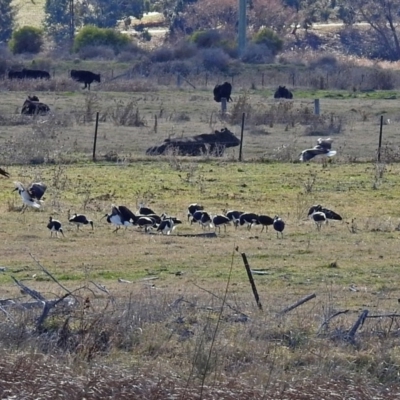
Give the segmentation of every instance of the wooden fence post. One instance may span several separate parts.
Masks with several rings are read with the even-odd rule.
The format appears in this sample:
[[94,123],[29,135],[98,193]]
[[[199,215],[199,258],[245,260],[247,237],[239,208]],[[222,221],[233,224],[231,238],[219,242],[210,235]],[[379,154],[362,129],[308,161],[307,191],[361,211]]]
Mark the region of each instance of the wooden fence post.
[[221,97],[221,112],[223,116],[227,111],[227,99],[223,97],[222,99]]
[[93,151],[93,155],[92,159],[94,163],[96,160],[96,150],[97,140],[98,126],[99,116],[99,112],[96,112],[95,132],[94,135]]
[[258,293],[256,287],[251,270],[245,253],[241,253],[242,258],[247,272],[248,277],[257,305],[260,310],[262,310],[262,305],[260,301]]
[[242,161],[242,149],[243,143],[244,129],[245,117],[245,113],[243,113],[242,116],[241,133],[240,145],[239,150],[239,161]]
[[320,115],[320,100],[318,99],[314,99],[314,111],[315,115]]
[[378,162],[382,161],[381,160],[381,147],[382,143],[383,125],[383,115],[381,115],[380,122],[379,142],[378,145]]

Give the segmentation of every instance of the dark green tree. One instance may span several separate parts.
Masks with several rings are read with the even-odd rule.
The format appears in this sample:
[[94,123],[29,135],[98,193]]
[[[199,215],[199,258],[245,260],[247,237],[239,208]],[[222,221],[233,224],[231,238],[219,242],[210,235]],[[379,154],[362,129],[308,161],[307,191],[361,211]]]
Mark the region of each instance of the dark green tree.
[[12,0],[0,0],[0,42],[4,42],[8,41],[11,37],[14,25],[15,15],[15,8],[11,4]]
[[46,0],[45,7],[45,17],[44,24],[45,30],[56,42],[60,42],[68,38],[71,34],[70,29],[71,18],[70,9],[71,0]]

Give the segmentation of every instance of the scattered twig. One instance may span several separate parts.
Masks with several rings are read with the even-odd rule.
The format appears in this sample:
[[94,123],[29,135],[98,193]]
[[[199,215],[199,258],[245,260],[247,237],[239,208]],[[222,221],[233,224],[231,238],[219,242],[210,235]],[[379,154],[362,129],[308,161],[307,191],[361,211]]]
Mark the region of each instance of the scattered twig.
[[[214,293],[198,285],[192,281],[191,283],[196,287],[202,290],[216,298],[220,300],[222,300],[224,299]],[[232,310],[233,311],[240,314],[245,317],[249,318],[246,314],[236,308],[232,306],[227,302],[226,301],[226,306]],[[183,300],[183,296],[182,298],[181,302]]]
[[307,296],[301,299],[295,303],[289,306],[280,312],[279,314],[285,314],[290,311],[298,307],[308,301],[316,297],[316,294],[314,293],[312,294]]
[[72,292],[63,285],[48,271],[46,269],[32,254],[32,253],[29,252],[30,257],[36,262],[46,275],[47,275],[64,290],[70,295],[72,295]]
[[323,328],[328,326],[329,322],[334,318],[339,315],[344,314],[349,312],[348,308],[347,310],[341,311],[339,311],[335,313],[329,317],[322,323],[317,332],[317,335],[321,332]]
[[98,284],[92,281],[88,281],[93,284],[96,288],[105,293],[110,294],[108,290],[104,285]]
[[22,289],[23,292],[29,295],[36,300],[44,302],[46,302],[46,300],[44,296],[40,293],[33,289],[28,288],[28,287],[18,280],[12,276],[11,277],[17,285],[18,286]]
[[387,317],[388,318],[396,318],[400,317],[400,314],[381,314],[379,315],[368,315],[364,318],[383,318]]

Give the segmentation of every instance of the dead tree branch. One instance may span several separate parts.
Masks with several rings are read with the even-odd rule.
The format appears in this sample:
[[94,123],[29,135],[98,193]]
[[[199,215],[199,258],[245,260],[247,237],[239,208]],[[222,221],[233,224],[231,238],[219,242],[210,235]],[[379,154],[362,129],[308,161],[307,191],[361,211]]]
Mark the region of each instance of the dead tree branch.
[[349,312],[349,310],[345,310],[343,311],[339,311],[330,316],[322,323],[317,332],[317,335],[320,334],[320,333],[324,327],[328,327],[330,321],[334,318],[342,314],[345,314]]
[[280,312],[278,313],[281,315],[285,314],[290,311],[296,308],[312,299],[316,297],[316,295],[317,294],[313,293],[301,299],[295,303],[289,306]]
[[63,285],[48,271],[47,270],[32,254],[32,253],[29,252],[30,257],[36,262],[46,275],[47,275],[64,290],[70,295],[72,295],[72,292]]
[[367,316],[369,311],[368,310],[364,310],[359,317],[354,325],[348,333],[346,339],[351,342],[354,343],[354,338],[357,331],[363,324]]

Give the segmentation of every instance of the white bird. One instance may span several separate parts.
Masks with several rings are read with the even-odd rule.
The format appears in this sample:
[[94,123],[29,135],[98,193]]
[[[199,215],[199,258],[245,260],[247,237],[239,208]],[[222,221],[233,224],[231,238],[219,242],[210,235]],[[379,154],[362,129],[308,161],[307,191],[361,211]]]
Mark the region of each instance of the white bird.
[[58,232],[61,232],[63,236],[65,236],[64,235],[61,223],[57,220],[54,220],[51,216],[49,218],[49,222],[47,226],[51,233],[51,238],[53,234],[54,231],[56,233],[56,237],[58,237]]
[[16,186],[14,190],[14,191],[17,190],[23,202],[23,206],[21,212],[24,212],[25,210],[28,206],[36,208],[40,208],[41,207],[41,203],[40,199],[37,199],[32,196],[25,188],[22,184],[21,182],[14,182],[15,186]]
[[115,206],[113,203],[112,209],[110,214],[106,214],[101,218],[107,218],[107,222],[116,226],[116,229],[112,232],[117,232],[122,225],[126,227],[131,226],[136,222],[137,218],[127,207],[123,206]]
[[273,224],[273,226],[277,233],[277,237],[279,237],[279,233],[280,233],[282,238],[283,238],[283,231],[285,227],[285,223],[279,216],[275,216]]
[[337,154],[337,151],[331,149],[332,145],[333,139],[329,138],[325,139],[319,138],[318,140],[318,144],[311,149],[309,149],[303,150],[300,156],[299,160],[305,162],[306,162],[317,156],[320,156],[331,157]]
[[243,212],[235,210],[230,210],[225,213],[225,214],[233,223],[236,229],[239,224],[240,222],[240,217],[243,213]]
[[259,225],[260,223],[258,219],[259,218],[258,214],[247,212],[245,212],[240,216],[239,221],[240,226],[242,226],[245,224],[247,224],[247,229],[250,230],[253,225]]
[[193,203],[188,206],[188,210],[187,214],[188,220],[188,222],[191,216],[193,219],[193,216],[196,211],[200,211],[204,210],[204,207],[201,205],[197,203]]
[[76,214],[76,213],[71,216],[70,217],[69,210],[68,211],[68,218],[69,222],[74,224],[78,227],[77,228],[78,231],[81,225],[86,225],[90,224],[92,228],[92,230],[94,229],[93,222],[92,220],[87,219],[87,217],[85,215],[81,214]]
[[325,214],[321,211],[314,211],[310,216],[310,218],[312,218],[316,224],[318,232],[319,231],[320,231],[322,224],[327,222],[327,218]]
[[203,229],[208,226],[210,228],[212,228],[212,221],[211,217],[208,212],[203,212],[200,221],[198,222],[202,225]]
[[174,222],[173,218],[167,218],[162,220],[157,229],[157,231],[162,233],[163,234],[170,235],[176,227]]
[[212,222],[215,228],[216,231],[217,227],[219,232],[220,232],[220,226],[222,225],[224,226],[224,230],[226,233],[226,225],[231,223],[231,219],[227,216],[220,214],[219,214],[212,217]]

